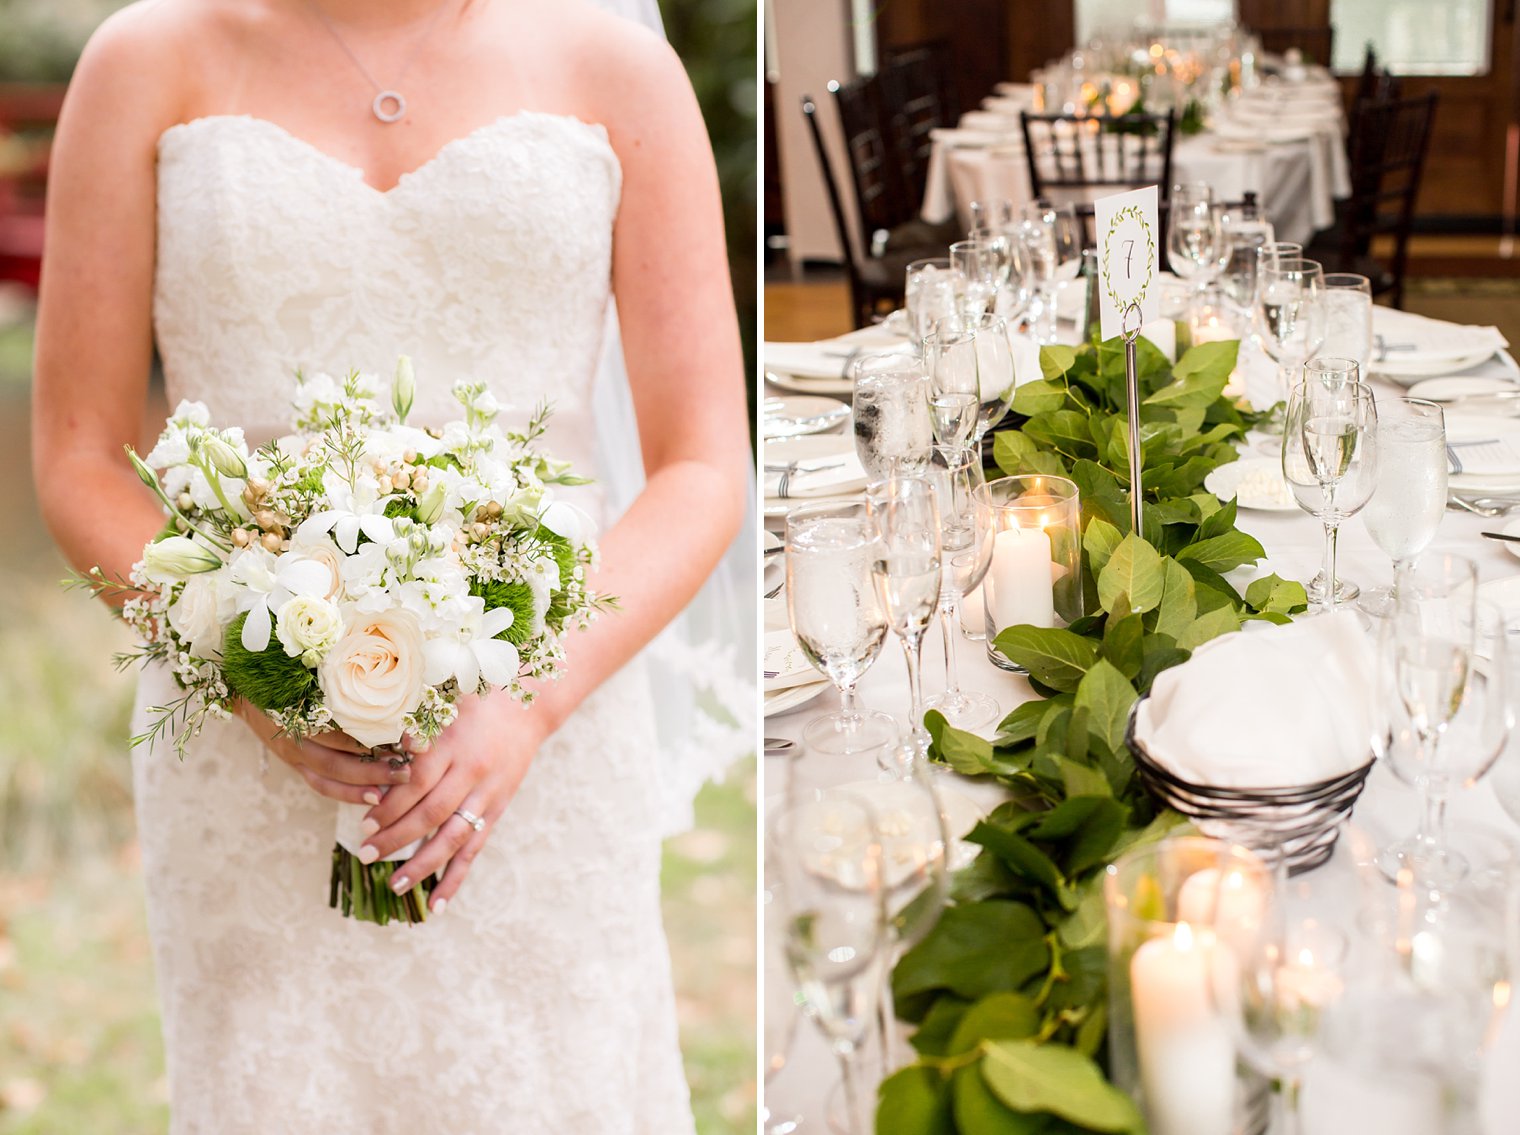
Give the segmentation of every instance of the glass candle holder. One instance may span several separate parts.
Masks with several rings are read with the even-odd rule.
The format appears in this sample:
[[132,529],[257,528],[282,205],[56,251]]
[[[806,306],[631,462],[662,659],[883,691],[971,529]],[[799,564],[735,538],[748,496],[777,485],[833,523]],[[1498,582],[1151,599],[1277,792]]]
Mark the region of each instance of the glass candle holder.
[[1104,883],[1108,922],[1109,1073],[1113,1083],[1132,1097],[1145,1115],[1151,1135],[1244,1135],[1262,1128],[1269,1101],[1264,1080],[1241,1064],[1232,1028],[1218,1008],[1211,982],[1226,959],[1217,954],[1219,938],[1233,926],[1244,932],[1259,926],[1266,913],[1273,876],[1263,861],[1242,846],[1202,837],[1174,837],[1131,849],[1108,867]]
[[1002,669],[1023,673],[1022,669],[996,649],[995,640],[998,633],[1012,626],[1026,624],[1038,627],[1061,627],[1084,614],[1080,564],[1081,542],[1081,507],[1077,484],[1065,478],[1046,475],[1016,475],[980,485],[972,495],[977,507],[987,513],[989,530],[993,532],[993,559],[982,584],[989,659]]

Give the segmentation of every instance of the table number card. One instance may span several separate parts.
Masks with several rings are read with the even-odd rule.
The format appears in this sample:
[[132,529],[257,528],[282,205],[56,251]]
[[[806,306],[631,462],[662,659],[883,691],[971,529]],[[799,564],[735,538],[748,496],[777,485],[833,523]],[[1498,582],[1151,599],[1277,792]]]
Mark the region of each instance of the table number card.
[[1102,338],[1107,339],[1122,334],[1125,311],[1133,304],[1139,304],[1140,318],[1132,325],[1137,328],[1157,318],[1159,310],[1159,290],[1156,285],[1156,277],[1160,267],[1158,243],[1158,189],[1154,185],[1100,199],[1095,202],[1095,230],[1098,243],[1099,295]]

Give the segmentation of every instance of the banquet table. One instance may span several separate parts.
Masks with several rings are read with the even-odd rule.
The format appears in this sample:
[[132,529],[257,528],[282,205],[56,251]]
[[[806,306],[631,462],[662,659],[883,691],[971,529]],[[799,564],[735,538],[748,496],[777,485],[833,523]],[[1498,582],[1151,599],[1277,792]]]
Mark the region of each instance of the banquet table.
[[[1344,122],[1336,102],[1334,115],[1316,124],[1272,125],[1259,119],[1238,120],[1222,114],[1200,134],[1176,137],[1173,153],[1173,182],[1207,182],[1220,200],[1238,200],[1253,191],[1265,217],[1273,223],[1277,239],[1302,243],[1335,221],[1335,200],[1350,195],[1349,171],[1343,140]],[[1021,206],[1032,198],[1018,111],[1033,107],[1033,87],[1004,84],[977,111],[966,112],[956,127],[932,131],[932,146],[921,217],[934,224],[957,217],[964,228],[969,223],[969,202],[1004,197]],[[1307,82],[1330,82],[1329,76],[1315,76]]]
[[[1322,1056],[1310,1063],[1305,1077],[1304,1114],[1307,1135],[1426,1135],[1439,1129],[1435,1083],[1410,1075],[1378,1076],[1336,1065]],[[765,719],[765,736],[797,742],[789,756],[766,756],[764,787],[768,805],[808,792],[875,778],[880,774],[873,754],[836,756],[804,751],[800,731],[811,717],[834,708],[838,698],[830,689],[810,703]],[[765,1104],[772,1118],[803,1117],[799,1132],[827,1131],[827,1099],[838,1080],[838,1066],[819,1031],[798,1011],[784,1067],[765,1086]],[[1319,522],[1301,511],[1242,511],[1237,526],[1262,542],[1267,560],[1229,577],[1241,588],[1247,578],[1274,572],[1285,578],[1307,580],[1318,570],[1324,546]],[[1520,1080],[1511,1073],[1520,1063],[1520,1028],[1511,1012],[1498,1040],[1486,1057],[1481,1104],[1485,1135],[1513,1135],[1520,1110]],[[1418,816],[1418,795],[1381,765],[1374,767],[1353,815],[1355,821],[1380,847],[1414,830]],[[1520,577],[1520,544],[1503,545],[1479,535],[1506,522],[1447,510],[1432,548],[1465,554],[1477,562],[1481,582]],[[1034,695],[1025,678],[996,669],[986,658],[984,644],[961,637],[958,654],[962,688],[992,694],[1005,714]],[[899,641],[890,635],[881,655],[860,685],[861,704],[905,719],[908,700],[906,669]],[[1502,810],[1486,780],[1452,797],[1449,814],[1453,832],[1489,830],[1520,841],[1520,827]],[[1368,587],[1389,582],[1391,565],[1356,518],[1341,530],[1339,575]],[[775,918],[765,920],[766,1013],[787,1013],[793,986],[782,961]],[[1001,787],[936,771],[941,794],[978,811],[990,810],[1005,797]],[[925,695],[942,689],[942,642],[937,618],[924,640]],[[1248,388],[1259,396],[1271,378],[1270,364],[1243,343],[1241,368]],[[767,630],[786,628],[785,591],[764,604]],[[1502,351],[1490,364],[1492,374],[1515,376],[1514,361]],[[1373,376],[1379,398],[1404,393],[1398,385]],[[903,1041],[896,1046],[899,1064],[913,1056]],[[874,1045],[866,1059],[877,1061]]]

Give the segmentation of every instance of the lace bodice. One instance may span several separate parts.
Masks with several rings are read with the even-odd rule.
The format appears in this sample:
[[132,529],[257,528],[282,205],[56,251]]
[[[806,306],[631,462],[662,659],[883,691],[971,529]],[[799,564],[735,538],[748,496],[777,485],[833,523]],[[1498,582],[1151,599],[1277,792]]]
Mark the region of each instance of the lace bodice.
[[[644,665],[638,658],[596,689],[543,746],[447,913],[413,928],[352,923],[326,907],[335,808],[278,760],[261,772],[261,747],[242,721],[212,723],[179,762],[168,747],[133,751],[134,783],[167,1047],[174,1135],[496,1135],[501,1132],[574,1132],[578,1135],[691,1135],[658,896],[659,846],[655,727]],[[602,128],[560,115],[522,114],[496,121],[451,144],[385,194],[367,186],[359,172],[264,120],[209,117],[171,128],[160,138],[154,323],[171,397],[206,401],[215,422],[242,425],[253,438],[285,432],[294,372],[362,368],[388,375],[399,352],[414,356],[418,388],[413,421],[456,417],[448,389],[460,377],[482,378],[520,416],[546,397],[555,401],[547,452],[591,464],[591,390],[608,299],[613,224],[620,194],[620,167]],[[137,719],[174,696],[167,672],[150,670],[141,684]]]
[[362,172],[267,121],[245,116],[208,116],[166,130],[159,142],[159,227],[153,316],[171,404],[183,397],[207,401],[214,421],[242,424],[252,438],[288,430],[287,409],[296,371],[342,373],[353,366],[389,376],[399,353],[413,356],[420,384],[414,420],[442,420],[458,415],[448,389],[457,378],[482,378],[521,416],[539,399],[555,402],[548,449],[561,458],[590,461],[589,398],[610,287],[610,232],[619,202],[621,169],[603,128],[566,116],[526,112],[496,120],[451,143],[385,193],[366,184]]

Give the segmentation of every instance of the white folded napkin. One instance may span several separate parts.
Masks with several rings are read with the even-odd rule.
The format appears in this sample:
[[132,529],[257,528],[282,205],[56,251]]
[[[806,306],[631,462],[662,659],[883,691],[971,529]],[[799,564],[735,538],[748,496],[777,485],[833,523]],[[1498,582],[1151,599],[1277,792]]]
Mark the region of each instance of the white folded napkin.
[[843,339],[831,339],[814,342],[764,342],[762,356],[766,369],[797,377],[842,379],[850,357],[863,353],[878,353],[907,352],[912,349],[900,339],[883,332],[879,335],[873,335],[870,341]]
[[[1452,323],[1386,307],[1373,306],[1373,328],[1375,335],[1382,336],[1386,360],[1390,363],[1440,361],[1476,354],[1482,351],[1498,351],[1508,346],[1507,339],[1496,327]],[[1375,361],[1371,369],[1378,369]]]
[[1513,427],[1514,423],[1501,418],[1471,414],[1451,414],[1446,416],[1446,434],[1451,474],[1490,476],[1520,476],[1520,439]]
[[958,124],[959,128],[967,130],[982,131],[1020,137],[1022,136],[1020,121],[1016,113],[1010,114],[989,110],[967,111],[961,117]]
[[1189,661],[1161,673],[1137,714],[1135,738],[1154,762],[1188,782],[1202,786],[1242,789],[1300,787],[1349,773],[1367,762],[1377,717],[1376,692],[1377,659],[1373,643],[1352,612],[1337,612],[1281,626],[1268,625],[1220,637],[1198,648]]
[[[837,495],[858,490],[865,486],[867,477],[856,453],[852,449],[833,455],[810,457],[800,461],[798,468],[789,476],[788,499]],[[767,498],[777,498],[781,473],[765,472],[764,485]]]
[[808,660],[789,628],[769,631],[765,636],[763,674],[763,689],[767,693],[818,682],[824,677]]
[[1017,144],[1022,150],[1022,139],[1016,121],[1011,129],[978,129],[941,127],[930,130],[931,141],[947,146],[963,149],[999,147]]

